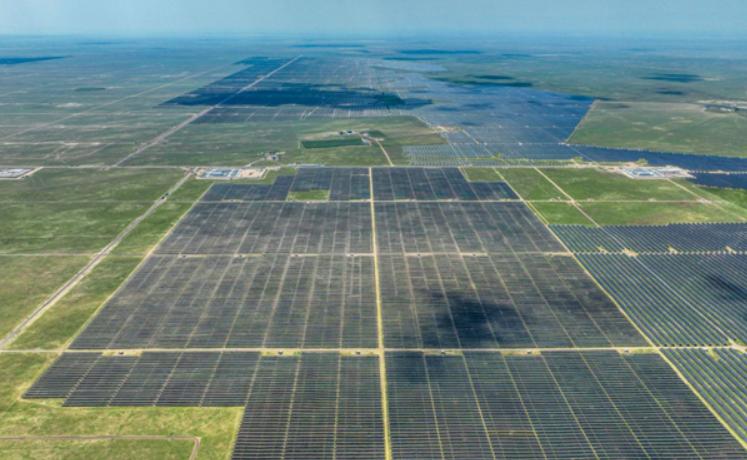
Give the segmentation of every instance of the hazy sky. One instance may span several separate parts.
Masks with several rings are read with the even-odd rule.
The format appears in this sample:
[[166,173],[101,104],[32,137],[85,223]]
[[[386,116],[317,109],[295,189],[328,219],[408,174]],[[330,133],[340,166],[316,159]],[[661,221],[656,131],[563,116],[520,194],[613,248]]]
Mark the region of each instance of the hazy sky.
[[511,32],[634,35],[690,35],[695,34],[747,36],[747,0],[0,0],[0,34],[163,35],[285,33],[314,34],[400,34],[457,32],[500,33]]

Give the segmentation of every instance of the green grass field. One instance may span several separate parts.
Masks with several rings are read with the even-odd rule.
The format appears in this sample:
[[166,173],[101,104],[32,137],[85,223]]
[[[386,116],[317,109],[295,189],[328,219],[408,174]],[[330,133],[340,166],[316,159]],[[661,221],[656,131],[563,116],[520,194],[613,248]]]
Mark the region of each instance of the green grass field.
[[122,202],[118,203],[100,202],[85,203],[61,202],[59,203],[32,203],[5,205],[0,208],[0,254],[31,253],[94,253],[100,251],[133,221],[150,207],[150,202]]
[[747,222],[747,212],[736,213],[717,205],[695,202],[693,203],[588,203],[581,204],[581,208],[596,222],[601,225],[659,225],[677,223],[707,223],[730,222]]
[[556,203],[546,202],[530,203],[530,207],[534,209],[537,214],[548,224],[564,224],[595,225],[587,217],[572,204],[560,202]]
[[0,253],[10,254],[23,253],[92,253],[100,251],[131,223],[145,211],[185,174],[182,169],[114,169],[108,170],[84,169],[42,169],[27,179],[0,182],[0,202],[4,202],[0,210]]
[[365,145],[360,137],[357,136],[353,137],[343,137],[320,139],[302,140],[301,143],[305,149],[321,149],[345,147],[359,146],[363,146]]
[[732,205],[747,209],[747,190],[724,189],[714,188],[698,187],[698,191],[711,198],[732,204]]
[[17,336],[8,345],[8,349],[24,350],[47,349],[56,350],[68,343],[97,310],[116,290],[134,270],[142,259],[138,257],[121,257],[109,256],[100,263],[84,278],[63,297]]
[[495,169],[491,168],[466,167],[461,169],[469,181],[485,181],[490,182],[503,181],[501,176]]
[[585,200],[604,201],[627,200],[645,201],[649,200],[666,201],[696,201],[698,197],[667,180],[645,180],[631,179],[621,174],[594,168],[571,169],[567,168],[549,168],[541,170],[546,176],[572,198],[579,201]]
[[661,225],[677,223],[711,223],[734,222],[747,222],[747,214],[746,210],[735,211],[718,205],[695,202],[689,203],[645,203],[641,202],[631,203],[597,202],[579,204],[580,208],[590,217],[588,218],[572,204],[568,203],[532,202],[531,206],[547,224],[555,224],[610,225]]
[[705,111],[701,105],[693,104],[649,103],[618,103],[598,102],[581,123],[569,141],[570,143],[618,148],[644,149],[658,151],[742,157],[747,157],[747,116],[736,113],[715,113]]
[[[353,146],[313,144],[313,149],[304,148],[301,142],[314,141],[321,137],[335,135],[340,131],[368,132],[372,131],[382,133],[385,139],[382,143],[393,158],[405,162],[402,145],[443,143],[447,142],[424,123],[416,118],[404,116],[384,118],[286,122],[275,123],[203,124],[190,125],[172,136],[168,140],[153,147],[132,158],[127,165],[242,166],[263,159],[260,153],[274,151],[282,154],[282,163],[321,163],[331,166],[355,165],[372,166],[388,165],[387,161],[377,145],[362,146],[357,143]],[[274,165],[278,163],[267,161],[263,164]]]
[[154,201],[179,180],[186,172],[181,169],[110,169],[106,170],[88,169],[63,169],[45,168],[21,180],[9,181],[0,181],[0,202],[45,202],[50,201],[59,202],[82,201]]
[[544,177],[535,168],[506,168],[500,170],[500,174],[513,189],[525,200],[567,200],[566,196]]
[[80,256],[48,257],[35,256],[29,257],[7,256],[0,256],[0,305],[0,315],[3,319],[0,323],[0,337],[4,337],[9,332],[53,294],[57,289],[63,285],[85,266],[89,258]]
[[309,191],[300,191],[290,192],[288,196],[289,201],[329,201],[330,191],[328,190],[311,190]]
[[188,210],[192,207],[192,203],[184,202],[168,201],[163,204],[154,212],[136,226],[113,250],[111,254],[146,254],[158,243]]
[[7,460],[94,460],[105,459],[130,460],[153,459],[176,460],[188,459],[193,449],[194,442],[187,440],[144,440],[140,439],[132,440],[39,440],[9,441],[0,439],[0,455]]

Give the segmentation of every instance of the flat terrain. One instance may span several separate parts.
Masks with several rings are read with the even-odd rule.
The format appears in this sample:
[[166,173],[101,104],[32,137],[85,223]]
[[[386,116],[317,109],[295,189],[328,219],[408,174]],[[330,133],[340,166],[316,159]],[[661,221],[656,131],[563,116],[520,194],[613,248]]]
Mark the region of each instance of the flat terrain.
[[[705,112],[703,100],[744,100],[744,51],[733,43],[558,43],[551,46],[527,39],[485,44],[463,41],[303,42],[245,39],[194,42],[122,40],[105,43],[12,39],[0,61],[0,169],[18,166],[40,168],[23,180],[0,180],[0,312],[5,320],[0,333],[0,457],[14,459],[188,459],[196,449],[198,459],[530,459],[607,458],[747,459],[747,415],[738,381],[746,365],[747,321],[741,313],[747,288],[747,197],[743,190],[704,187],[683,179],[632,180],[616,171],[620,166],[673,165],[698,174],[720,171],[721,183],[738,184],[746,169],[743,114]],[[197,180],[194,167],[246,167],[269,167],[263,179]]]
[[[444,144],[444,140],[419,120],[411,117],[392,117],[388,118],[266,123],[217,124],[195,124],[184,129],[164,142],[134,157],[126,164],[131,165],[186,165],[241,166],[263,159],[261,153],[277,152],[283,155],[280,162],[284,164],[301,163],[322,163],[330,166],[359,165],[381,166],[389,164],[377,144],[365,146],[358,140],[357,145],[351,146],[348,137],[342,145],[336,140],[332,146],[308,139],[312,136],[327,135],[341,131],[352,130],[356,132],[379,131],[385,135],[382,145],[397,163],[402,165],[402,146],[413,144]],[[274,166],[273,162],[267,160],[266,165]]]
[[105,246],[131,222],[148,210],[155,201],[159,198],[185,174],[183,170],[140,169],[99,171],[92,169],[79,170],[71,169],[42,169],[24,180],[0,182],[0,200],[3,204],[0,214],[0,253],[8,254],[29,253],[39,254],[50,253],[96,253]]
[[747,116],[739,113],[717,113],[706,111],[703,105],[691,104],[631,102],[598,102],[585,118],[568,142],[575,144],[594,145],[615,148],[622,148],[741,157],[747,155],[744,145],[747,141]]

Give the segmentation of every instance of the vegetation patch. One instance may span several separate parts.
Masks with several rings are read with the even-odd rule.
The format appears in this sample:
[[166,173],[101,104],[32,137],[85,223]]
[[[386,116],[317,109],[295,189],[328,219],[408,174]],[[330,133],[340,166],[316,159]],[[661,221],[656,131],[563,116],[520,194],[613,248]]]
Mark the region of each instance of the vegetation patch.
[[692,203],[603,203],[584,203],[579,206],[596,222],[600,225],[663,225],[677,223],[706,223],[743,222],[747,221],[747,213],[741,212],[737,213],[724,209],[720,205],[696,202]]
[[163,238],[176,223],[191,207],[192,203],[186,202],[182,202],[169,201],[159,206],[153,213],[139,223],[117,246],[112,252],[114,254],[146,254]]
[[533,202],[530,207],[534,209],[541,218],[550,225],[555,224],[575,224],[592,226],[595,224],[591,221],[571,203]]
[[293,191],[288,194],[288,201],[329,201],[330,190],[311,190],[309,191]]
[[516,192],[520,196],[526,200],[554,200],[563,201],[567,200],[566,196],[556,187],[534,168],[504,168],[499,172],[506,181]]
[[466,167],[462,168],[463,172],[469,181],[488,182],[498,182],[503,181],[500,175],[492,168]]
[[0,457],[7,459],[64,460],[96,460],[103,459],[126,460],[158,459],[167,460],[181,460],[189,458],[194,446],[194,441],[187,439],[165,439],[98,439],[78,440],[60,439],[0,441]]
[[0,316],[0,339],[7,334],[27,317],[80,270],[89,261],[89,257],[77,256],[39,256],[32,257],[0,256]]
[[613,201],[618,200],[627,200],[646,201],[650,200],[667,201],[695,201],[699,198],[669,181],[661,179],[639,180],[629,178],[619,173],[593,168],[582,168],[578,169],[564,168],[550,168],[543,171],[553,182],[575,200]]
[[680,153],[690,153],[738,157],[747,157],[747,118],[737,112],[728,113],[707,111],[699,104],[639,103],[612,104],[598,101],[570,138],[568,143],[616,148],[625,148]]
[[8,345],[8,348],[24,350],[35,349],[59,349],[68,343],[104,302],[114,293],[141,261],[140,257],[118,257],[110,256],[100,263],[72,289],[62,298],[30,325]]
[[307,149],[320,149],[344,147],[357,146],[362,146],[366,145],[359,136],[341,136],[337,138],[306,140],[301,141],[303,147]]

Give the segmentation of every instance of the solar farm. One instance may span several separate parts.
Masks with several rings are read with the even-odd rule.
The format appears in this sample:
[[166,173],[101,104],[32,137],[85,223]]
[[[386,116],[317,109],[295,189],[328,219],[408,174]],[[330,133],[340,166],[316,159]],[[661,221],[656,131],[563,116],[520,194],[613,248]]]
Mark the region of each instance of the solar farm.
[[[740,197],[745,158],[574,145],[567,142],[593,107],[595,98],[518,86],[450,83],[441,78],[449,64],[390,59],[396,50],[355,55],[276,44],[249,54],[244,47],[194,50],[213,57],[192,69],[186,56],[162,63],[146,54],[142,78],[154,86],[112,101],[105,90],[78,91],[91,107],[46,108],[49,122],[23,128],[56,138],[34,144],[21,127],[22,117],[0,103],[0,170],[23,172],[0,184],[0,271],[15,291],[0,289],[10,321],[0,329],[0,363],[9,373],[0,379],[0,456],[19,459],[20,443],[62,443],[52,448],[74,459],[82,442],[100,458],[473,460],[747,459],[747,314],[747,197]],[[157,118],[164,129],[149,137],[107,142],[70,121],[112,107],[103,117]],[[97,69],[93,62],[62,58],[24,62],[0,69],[7,81],[33,80],[23,66],[49,66],[63,82],[77,74],[65,66]],[[619,169],[642,169],[642,159],[650,166],[681,167],[689,176],[632,179]],[[49,145],[81,141],[68,151]],[[80,87],[104,88],[98,77]],[[99,141],[99,151],[75,150]],[[161,83],[172,73],[180,75],[171,86]]]

